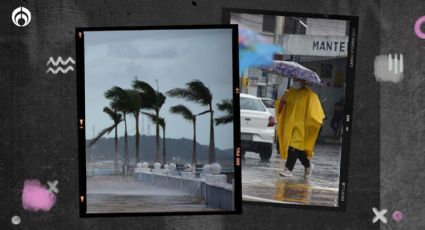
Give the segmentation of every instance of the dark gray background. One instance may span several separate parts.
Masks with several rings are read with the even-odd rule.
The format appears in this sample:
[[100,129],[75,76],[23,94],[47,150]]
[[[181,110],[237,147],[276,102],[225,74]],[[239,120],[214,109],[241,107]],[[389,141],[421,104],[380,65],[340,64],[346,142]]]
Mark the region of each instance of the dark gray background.
[[381,206],[391,213],[395,210],[399,210],[405,215],[405,220],[397,224],[380,225],[382,229],[425,229],[425,210],[424,206],[425,196],[424,190],[425,184],[425,173],[424,169],[425,161],[424,153],[425,141],[425,106],[425,83],[424,79],[425,71],[425,40],[419,39],[414,32],[414,25],[417,19],[425,14],[425,5],[423,1],[416,1],[410,0],[400,6],[389,0],[381,0],[380,15],[381,19],[380,26],[380,49],[382,54],[395,53],[403,53],[405,70],[403,81],[397,84],[389,83],[381,83],[380,87],[381,127],[381,168],[380,172],[381,182]]
[[[397,224],[390,219],[387,225],[382,224],[383,229],[416,229],[425,223],[419,218],[424,215],[422,186],[425,173],[420,170],[424,163],[420,153],[424,147],[420,144],[424,134],[422,116],[425,112],[421,107],[423,92],[420,87],[423,71],[417,66],[424,62],[420,55],[424,47],[413,34],[413,23],[422,13],[420,7],[403,2],[403,7],[398,6],[396,0],[352,0],[244,0],[240,1],[212,0],[197,0],[195,7],[189,0],[160,0],[84,1],[2,0],[0,8],[0,196],[0,229],[196,229],[378,229],[380,224],[372,224],[372,207],[388,208],[390,214],[396,208],[405,213],[405,220]],[[74,27],[197,24],[221,24],[222,7],[242,8],[359,16],[359,25],[351,149],[349,160],[349,175],[346,211],[323,211],[316,209],[287,208],[255,205],[244,205],[244,215],[218,216],[129,217],[123,218],[79,218],[78,199],[77,107],[76,88],[76,73],[52,75],[46,73],[46,62],[50,56],[75,57]],[[59,195],[55,206],[49,213],[30,213],[23,210],[20,198],[25,179],[39,179],[43,184],[48,180],[58,180]],[[375,56],[390,52],[405,52],[406,68],[405,79],[401,84],[377,83],[373,75],[373,61]],[[10,20],[11,11],[21,5],[27,7],[33,15],[32,21],[26,28],[18,28]],[[10,220],[15,214],[22,218],[21,225],[13,226]],[[380,149],[383,166],[380,171]],[[419,0],[411,3],[421,4]]]

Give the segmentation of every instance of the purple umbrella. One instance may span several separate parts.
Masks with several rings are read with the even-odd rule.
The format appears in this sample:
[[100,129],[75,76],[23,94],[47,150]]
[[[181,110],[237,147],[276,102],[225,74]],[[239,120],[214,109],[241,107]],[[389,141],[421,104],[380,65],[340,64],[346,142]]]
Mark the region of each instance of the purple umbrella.
[[317,84],[322,85],[321,79],[319,77],[315,72],[295,62],[287,61],[274,61],[273,65],[268,66],[264,66],[260,67],[260,69],[268,71],[286,77],[294,79],[299,79],[304,80],[308,82]]

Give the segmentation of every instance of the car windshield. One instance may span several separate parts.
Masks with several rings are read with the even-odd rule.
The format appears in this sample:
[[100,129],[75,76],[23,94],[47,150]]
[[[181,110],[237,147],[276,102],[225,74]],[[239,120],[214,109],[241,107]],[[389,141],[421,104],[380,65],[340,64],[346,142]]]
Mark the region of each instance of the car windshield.
[[268,108],[270,108],[274,109],[274,102],[271,100],[262,100],[263,104]]
[[248,98],[242,97],[240,97],[240,109],[246,110],[263,111],[263,112],[266,111],[263,104],[257,99]]

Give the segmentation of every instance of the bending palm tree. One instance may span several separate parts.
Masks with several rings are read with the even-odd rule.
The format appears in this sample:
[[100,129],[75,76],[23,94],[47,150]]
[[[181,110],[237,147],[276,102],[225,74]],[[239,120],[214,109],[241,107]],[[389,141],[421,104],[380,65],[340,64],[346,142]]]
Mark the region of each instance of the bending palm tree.
[[117,113],[116,109],[113,110],[107,107],[104,107],[103,112],[107,113],[110,116],[114,123],[113,125],[104,129],[89,143],[88,147],[90,147],[96,143],[103,135],[108,134],[114,129],[115,129],[114,148],[115,153],[114,156],[114,173],[117,174],[119,169],[118,168],[118,144],[117,127],[120,122],[124,120],[121,118],[121,114]]
[[221,103],[217,103],[218,110],[222,112],[225,112],[226,114],[222,116],[215,119],[216,125],[224,125],[229,123],[233,121],[233,100],[229,99],[223,99]]
[[136,153],[136,163],[140,162],[140,141],[139,122],[139,118],[140,114],[139,112],[142,107],[141,106],[141,98],[138,92],[134,90],[130,89],[126,90],[130,98],[129,108],[130,114],[132,114],[135,119],[136,133],[135,137]]
[[129,162],[128,151],[128,141],[127,126],[126,115],[131,114],[135,117],[136,121],[136,159],[138,163],[140,161],[139,152],[139,133],[138,122],[140,103],[140,99],[139,94],[133,90],[123,89],[119,87],[115,86],[109,90],[105,92],[105,97],[112,100],[111,103],[111,107],[123,113],[125,128],[125,164],[127,168]]
[[[166,129],[165,119],[161,117],[159,117],[158,121],[158,125],[162,128],[163,134],[163,145],[162,143],[163,151],[163,160],[162,164],[164,165],[166,162],[166,158],[165,135],[165,127]],[[157,120],[156,115],[146,112],[141,112],[144,114],[148,116],[154,124],[157,124]],[[159,150],[159,147],[158,148]]]
[[210,134],[209,155],[209,163],[215,162],[215,148],[214,131],[214,127],[213,120],[214,112],[212,108],[212,95],[210,91],[201,81],[197,80],[192,81],[187,83],[185,88],[176,88],[171,90],[167,92],[167,95],[174,97],[183,98],[200,104],[204,106],[208,106],[210,114]]
[[161,126],[163,134],[163,146],[162,144],[163,150],[163,160],[162,164],[165,165],[163,164],[167,163],[166,158],[166,145],[165,130],[166,126],[165,121],[165,119],[161,117],[159,117],[159,125]]
[[192,164],[196,166],[197,161],[196,160],[196,117],[188,108],[183,105],[178,105],[170,108],[170,112],[174,114],[178,114],[182,116],[185,119],[192,122],[193,126],[193,143],[192,160]]
[[156,126],[156,148],[155,161],[159,162],[160,160],[160,152],[159,133],[160,121],[159,113],[161,108],[165,102],[166,98],[163,94],[159,92],[154,90],[148,83],[138,80],[134,80],[132,85],[134,89],[138,91],[142,99],[141,104],[141,109],[145,108],[146,109],[150,109],[154,110],[155,121],[153,121]]

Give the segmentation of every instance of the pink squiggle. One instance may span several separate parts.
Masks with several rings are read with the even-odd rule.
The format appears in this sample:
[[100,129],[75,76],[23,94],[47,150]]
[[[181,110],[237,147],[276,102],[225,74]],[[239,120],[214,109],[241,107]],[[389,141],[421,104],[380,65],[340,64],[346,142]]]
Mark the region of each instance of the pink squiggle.
[[37,211],[48,212],[54,205],[56,201],[56,195],[47,189],[47,187],[42,185],[39,180],[26,180],[24,183],[24,187],[22,195],[22,205],[25,210],[37,212]]

